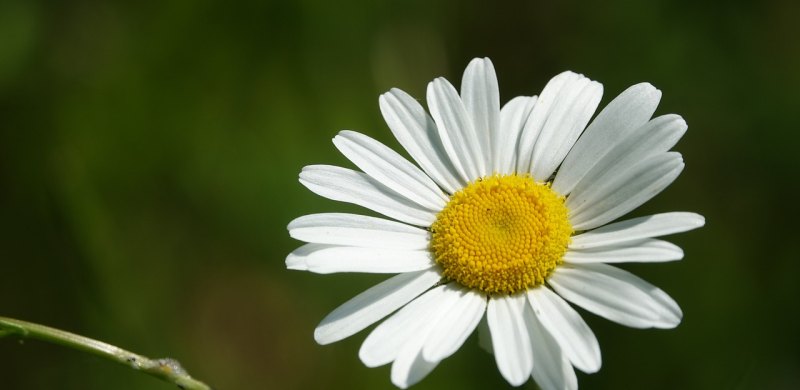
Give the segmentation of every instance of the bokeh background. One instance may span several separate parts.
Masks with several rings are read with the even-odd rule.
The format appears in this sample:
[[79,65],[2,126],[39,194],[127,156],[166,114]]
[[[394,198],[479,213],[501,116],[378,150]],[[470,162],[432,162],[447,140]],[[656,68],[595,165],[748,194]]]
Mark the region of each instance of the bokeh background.
[[[378,94],[397,86],[422,99],[427,81],[445,75],[458,86],[464,66],[475,56],[491,56],[498,73],[502,100],[538,93],[551,76],[570,68],[605,84],[603,105],[629,85],[648,80],[664,92],[658,114],[681,113],[690,125],[678,147],[688,166],[676,183],[634,214],[679,210],[697,211],[707,216],[706,228],[670,238],[685,249],[686,258],[678,263],[625,266],[673,295],[685,312],[684,322],[676,330],[632,330],[586,314],[603,350],[604,366],[598,374],[578,376],[582,388],[712,389],[793,388],[800,386],[799,264],[796,249],[798,147],[797,105],[800,87],[799,2],[788,0],[705,2],[685,1],[360,1],[140,2],[7,0],[0,2],[0,315],[40,322],[104,340],[148,356],[177,358],[197,377],[220,389],[390,389],[389,368],[367,369],[356,356],[365,332],[330,346],[317,346],[312,337],[314,326],[333,308],[384,277],[377,275],[319,275],[285,270],[284,257],[299,244],[288,237],[285,227],[291,219],[307,213],[339,210],[362,211],[314,196],[296,181],[301,166],[316,163],[348,165],[329,141],[341,129],[359,130],[398,149],[377,108]],[[169,385],[97,358],[34,341],[0,340],[0,389],[172,389]],[[491,357],[472,339],[415,388],[507,388]]]

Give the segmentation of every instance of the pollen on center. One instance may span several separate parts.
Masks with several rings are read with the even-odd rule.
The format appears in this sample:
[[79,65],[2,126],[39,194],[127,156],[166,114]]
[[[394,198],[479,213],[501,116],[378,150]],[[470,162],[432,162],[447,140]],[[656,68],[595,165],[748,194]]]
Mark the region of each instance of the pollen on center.
[[561,263],[573,232],[563,197],[553,192],[548,184],[537,183],[528,176],[512,175],[502,176],[496,175],[477,180],[454,194],[431,227],[432,234],[431,245],[437,263],[442,267],[444,276],[465,286],[491,294],[511,294],[543,284],[550,273]]

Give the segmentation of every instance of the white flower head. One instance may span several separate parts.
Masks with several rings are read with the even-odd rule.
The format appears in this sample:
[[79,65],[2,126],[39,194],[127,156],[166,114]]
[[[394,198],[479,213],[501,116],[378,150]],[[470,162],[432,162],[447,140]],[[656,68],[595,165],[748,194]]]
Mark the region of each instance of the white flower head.
[[334,213],[305,215],[289,223],[289,235],[307,243],[286,257],[287,268],[318,273],[353,272],[397,274],[338,307],[317,326],[314,339],[322,345],[344,339],[387,317],[366,337],[358,356],[369,367],[392,363],[391,381],[403,389],[423,379],[439,362],[456,352],[480,323],[503,378],[518,387],[531,377],[544,389],[578,388],[573,367],[591,374],[601,367],[600,347],[592,331],[569,302],[612,321],[635,328],[674,328],[683,316],[676,302],[655,286],[609,263],[674,261],[683,258],[682,249],[657,237],[703,227],[704,217],[689,212],[670,212],[614,222],[665,189],[684,169],[681,154],[669,151],[688,129],[679,115],[652,117],[662,93],[647,82],[631,86],[612,101],[589,123],[600,101],[603,85],[576,73],[564,72],[551,79],[539,96],[519,96],[500,107],[498,85],[493,65],[487,58],[473,60],[464,72],[460,93],[443,77],[428,84],[427,99],[430,116],[415,99],[395,88],[379,97],[380,109],[390,129],[416,165],[378,141],[357,132],[341,131],[332,142],[360,171],[325,165],[306,166],[300,174],[300,182],[316,194],[338,201],[357,204],[390,218]]

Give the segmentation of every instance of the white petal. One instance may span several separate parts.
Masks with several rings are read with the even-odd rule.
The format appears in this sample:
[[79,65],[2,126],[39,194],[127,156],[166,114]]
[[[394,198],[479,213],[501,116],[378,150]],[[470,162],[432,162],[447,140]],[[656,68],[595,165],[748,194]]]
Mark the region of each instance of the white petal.
[[486,170],[484,157],[471,120],[455,88],[445,78],[438,78],[428,84],[427,99],[430,112],[435,121],[445,150],[458,171],[461,175],[462,181],[469,182],[481,177]]
[[306,242],[344,246],[376,247],[391,249],[399,249],[420,250],[428,248],[430,233],[425,230],[398,222],[368,216],[340,213],[323,213],[302,216],[292,221],[288,226],[290,237]]
[[652,239],[641,239],[643,240],[630,242],[616,246],[611,246],[595,248],[583,250],[568,250],[564,257],[565,261],[576,264],[599,263],[649,262],[662,262],[678,260],[682,259],[684,254],[681,248],[671,243],[662,240]]
[[294,256],[293,254],[289,254],[285,262],[287,269],[296,270],[308,270],[306,265],[303,257]]
[[501,374],[512,386],[521,386],[530,375],[534,364],[532,355],[531,342],[523,317],[523,311],[525,304],[525,298],[521,295],[514,296],[491,297],[488,304],[487,313],[487,319],[491,333],[495,359]]
[[505,174],[513,174],[516,170],[517,151],[519,139],[524,126],[537,100],[536,96],[531,97],[519,96],[514,98],[503,106],[500,112],[500,118],[499,125],[492,133],[493,140],[492,141],[493,150],[492,155],[492,173]]
[[601,158],[610,151],[612,147],[624,139],[637,128],[647,122],[655,111],[661,96],[661,92],[648,83],[642,83],[629,87],[607,105],[597,116],[577,142],[566,157],[553,183],[554,191],[565,195],[571,192],[574,187]]
[[308,254],[305,258],[305,263],[308,271],[323,274],[342,272],[380,273],[396,273],[418,271],[428,269],[435,265],[430,253],[426,250],[416,251],[408,251],[392,249],[333,246],[324,246]]
[[444,291],[444,285],[432,289],[412,301],[376,327],[364,341],[359,351],[359,357],[366,366],[375,367],[383,365],[393,361],[404,346],[415,337],[420,328],[427,324],[426,320],[440,307]]
[[487,352],[493,355],[494,349],[492,343],[491,336],[491,332],[488,323],[487,317],[484,315],[478,325],[478,342],[479,346]]
[[584,191],[576,191],[567,198],[566,204],[570,212],[570,220],[575,230],[588,230],[605,224],[629,212],[647,201],[664,189],[675,180],[682,170],[684,165],[681,155],[675,152],[668,152],[644,160],[617,174],[613,175],[603,182],[598,182],[591,185]]
[[548,281],[558,294],[575,304],[591,312],[615,322],[634,328],[673,328],[679,324],[683,315],[676,302],[660,289],[624,270],[604,264],[569,265],[565,264],[555,270]]
[[413,335],[400,349],[391,369],[391,381],[400,388],[406,388],[418,382],[430,373],[440,361],[429,361],[424,359],[422,355],[422,349],[429,339],[432,331],[436,328],[443,317],[457,302],[460,294],[458,290],[445,286],[443,295],[438,299],[437,306],[424,318],[419,318]]
[[541,321],[542,317],[536,317],[531,307],[526,307],[523,313],[526,325],[531,338],[534,364],[532,371],[532,375],[538,386],[543,390],[577,389],[577,379],[572,365],[563,350],[558,343],[543,325]]
[[655,237],[687,231],[702,227],[705,223],[704,217],[698,214],[689,212],[671,212],[635,218],[610,224],[572,237],[569,250],[577,250],[616,245],[647,238]]
[[481,177],[491,173],[493,143],[497,138],[496,133],[498,132],[500,111],[498,80],[492,62],[487,58],[476,58],[470,62],[464,73],[461,86],[461,95],[466,112],[470,115],[482,155],[485,161]]
[[430,210],[425,209],[402,197],[363,173],[344,168],[324,165],[305,166],[300,174],[300,182],[316,194],[334,200],[356,204],[395,219],[418,226],[430,226],[436,217],[436,213]]
[[402,389],[405,389],[417,383],[429,374],[438,365],[439,361],[433,362],[429,362],[423,358],[420,349],[419,340],[413,339],[401,349],[391,368],[391,380],[394,385]]
[[533,311],[538,319],[557,342],[569,360],[579,369],[587,373],[592,373],[598,371],[601,365],[601,357],[599,345],[595,336],[589,327],[577,312],[555,293],[543,286],[528,291],[528,300]]
[[401,90],[393,89],[379,97],[379,102],[381,111],[387,124],[399,142],[423,170],[447,192],[452,194],[465,185],[467,181],[461,182],[455,167],[449,159],[439,138],[438,131],[434,122],[417,101]]
[[530,172],[532,158],[534,147],[547,120],[561,91],[566,86],[571,85],[582,77],[575,73],[567,71],[554,77],[548,82],[539,96],[527,120],[524,125],[518,144],[517,165],[516,171],[520,173]]
[[456,352],[468,337],[475,329],[482,318],[486,309],[487,301],[484,295],[465,289],[459,289],[460,297],[452,307],[444,314],[430,334],[422,352],[423,358],[428,361],[435,362],[441,361]]
[[291,252],[287,257],[285,262],[287,269],[308,271],[308,267],[306,261],[308,255],[316,251],[323,249],[331,248],[336,246],[313,243],[311,244],[307,244],[300,247]]
[[534,146],[530,170],[531,175],[538,181],[546,181],[561,163],[590,120],[601,99],[603,90],[602,85],[581,76],[573,81],[566,84],[560,91],[556,98]]
[[674,146],[686,131],[686,124],[680,116],[674,115],[668,115],[654,119],[638,129],[625,139],[618,143],[599,160],[594,162],[594,165],[573,189],[573,193],[578,196],[588,191],[592,191],[593,186],[610,180],[620,172],[637,163],[653,156],[662,154]]
[[314,336],[317,343],[324,345],[346,338],[360,331],[396,310],[418,296],[439,281],[441,277],[438,271],[427,270],[400,274],[372,287],[346,302],[327,315],[315,329]]
[[350,131],[342,131],[332,140],[337,148],[351,161],[371,177],[392,190],[410,200],[430,210],[439,211],[444,207],[447,202],[448,198],[428,176],[393,150],[366,135]]

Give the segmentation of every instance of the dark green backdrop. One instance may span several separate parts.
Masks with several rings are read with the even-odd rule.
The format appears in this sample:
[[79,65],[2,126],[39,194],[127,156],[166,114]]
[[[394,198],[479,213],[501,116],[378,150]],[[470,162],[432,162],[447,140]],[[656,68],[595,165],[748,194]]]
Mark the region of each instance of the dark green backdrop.
[[[284,270],[284,256],[300,244],[288,238],[285,226],[294,217],[313,212],[356,209],[318,198],[296,181],[301,166],[316,163],[348,165],[329,142],[339,129],[356,129],[398,148],[379,114],[377,95],[395,86],[423,99],[426,82],[441,75],[458,84],[464,67],[473,56],[491,56],[499,76],[502,99],[538,93],[550,77],[569,68],[605,84],[603,105],[629,85],[648,80],[665,93],[658,113],[680,113],[690,128],[676,149],[683,153],[688,167],[674,185],[635,213],[687,210],[706,215],[706,228],[671,238],[687,251],[682,263],[626,266],[673,295],[686,313],[681,327],[668,331],[628,329],[587,314],[603,350],[604,367],[597,375],[578,375],[582,388],[792,388],[800,385],[798,262],[796,244],[798,145],[797,105],[800,101],[799,3],[795,1],[537,1],[515,2],[441,1],[257,1],[232,3],[203,1],[137,2],[7,0],[0,2],[0,314],[44,323],[92,336],[149,356],[175,356],[196,376],[221,389],[390,388],[389,369],[366,369],[356,358],[364,333],[325,348],[313,343],[315,324],[334,307],[383,277],[372,275],[318,275]],[[0,389],[171,389],[168,385],[99,359],[33,341],[0,340]],[[506,387],[492,359],[471,340],[416,389]]]

